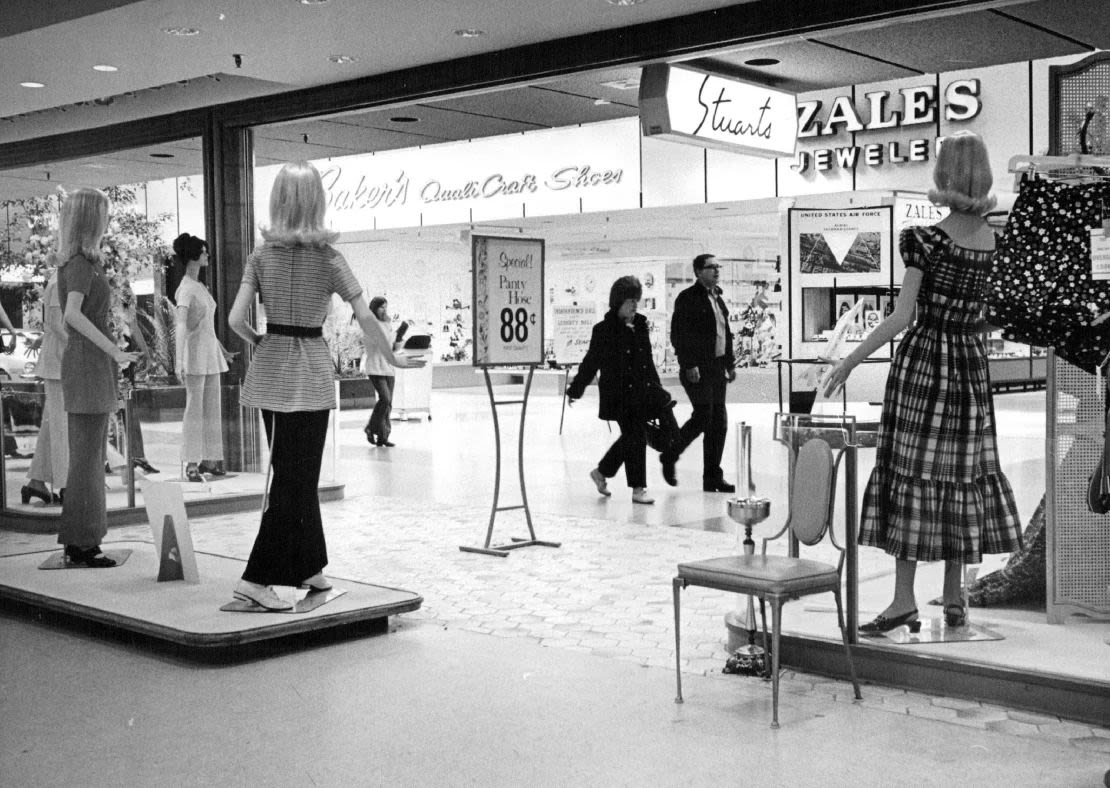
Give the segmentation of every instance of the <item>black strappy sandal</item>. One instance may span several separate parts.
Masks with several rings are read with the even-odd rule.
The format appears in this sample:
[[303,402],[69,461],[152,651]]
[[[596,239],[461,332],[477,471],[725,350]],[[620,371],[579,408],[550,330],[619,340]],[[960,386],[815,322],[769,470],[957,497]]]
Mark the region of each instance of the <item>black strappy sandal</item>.
[[946,626],[952,628],[965,626],[967,623],[966,609],[960,604],[947,604],[944,608],[944,614]]
[[67,564],[74,566],[83,565],[90,568],[109,568],[117,566],[117,562],[103,553],[99,545],[88,548],[83,548],[72,545],[66,545],[64,551]]

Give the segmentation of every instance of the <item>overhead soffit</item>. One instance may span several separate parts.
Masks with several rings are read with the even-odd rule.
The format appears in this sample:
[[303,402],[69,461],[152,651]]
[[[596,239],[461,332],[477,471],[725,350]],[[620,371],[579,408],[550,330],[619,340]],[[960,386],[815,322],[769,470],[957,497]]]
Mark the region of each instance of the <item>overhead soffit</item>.
[[[823,88],[880,82],[918,75],[920,71],[879,60],[857,52],[851,52],[814,40],[798,39],[690,61],[691,65],[724,72],[742,79],[764,83],[789,92],[802,93]],[[747,66],[746,61],[754,59],[775,59],[780,63],[762,67]]]
[[1020,19],[1100,49],[1110,49],[1110,8],[1105,0],[1056,0],[1052,2],[1041,1],[1002,6],[997,13]]
[[885,62],[927,73],[975,68],[1086,52],[1089,47],[1002,15],[987,11],[930,19],[927,23],[903,22],[877,29],[815,36],[813,40]]

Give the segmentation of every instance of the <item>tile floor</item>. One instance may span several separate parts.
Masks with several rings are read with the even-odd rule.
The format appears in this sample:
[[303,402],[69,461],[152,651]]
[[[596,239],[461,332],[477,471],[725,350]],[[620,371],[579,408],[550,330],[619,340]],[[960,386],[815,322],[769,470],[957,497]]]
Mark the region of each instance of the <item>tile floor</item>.
[[[1110,762],[1110,729],[967,701],[866,685],[862,704],[852,703],[849,683],[790,672],[783,681],[782,731],[768,732],[769,688],[761,680],[720,674],[727,651],[722,617],[736,598],[702,588],[685,591],[682,618],[686,705],[674,707],[673,628],[669,580],[678,561],[732,552],[736,536],[719,528],[724,498],[700,493],[697,446],[679,467],[680,487],[667,489],[652,470],[656,506],[633,507],[618,478],[613,499],[600,501],[585,475],[610,438],[588,399],[567,414],[562,437],[558,435],[559,399],[539,396],[529,406],[526,485],[537,536],[563,542],[557,549],[530,546],[504,559],[460,552],[457,546],[484,540],[492,494],[492,433],[484,390],[435,392],[432,421],[396,423],[393,449],[368,448],[361,435],[365,412],[341,413],[336,469],[347,485],[347,498],[324,507],[332,575],[411,589],[426,596],[422,610],[396,618],[392,635],[230,668],[199,668],[4,615],[0,619],[0,772],[19,776],[18,784],[244,784],[278,785],[434,784],[702,784],[734,777],[737,762],[763,767],[772,784],[870,784],[1096,785]],[[1035,393],[999,398],[999,419],[1007,419],[1006,454],[1023,516],[1031,513],[1044,428]],[[196,549],[244,558],[258,518],[242,514],[195,519],[192,526]],[[93,768],[86,782],[63,756],[101,751],[119,756],[120,763]],[[50,537],[0,532],[0,552],[50,547]],[[771,460],[756,467],[761,493],[782,501],[780,473]],[[297,725],[273,720],[293,710],[334,733],[296,737]],[[498,514],[494,542],[526,532],[521,513]],[[880,580],[890,571],[884,557],[863,551],[860,574]],[[730,416],[770,424],[770,405],[736,405]],[[209,748],[194,769],[176,748],[196,737]],[[374,731],[373,746],[392,758],[375,759],[350,737],[360,728]],[[168,759],[164,775],[136,763],[144,747]],[[281,744],[305,753],[294,771],[282,771]],[[145,527],[114,528],[108,539],[147,539]],[[161,722],[126,742],[135,726],[133,711]],[[242,728],[243,748],[216,735],[220,727]],[[503,426],[508,461],[515,470],[515,430]],[[206,703],[226,691],[233,700],[223,711]],[[546,676],[551,685],[537,691],[529,676]],[[79,703],[57,687],[79,685]],[[160,682],[180,695],[154,696]],[[510,472],[502,502],[516,494]],[[184,675],[201,677],[198,697]],[[372,770],[355,775],[352,764],[366,762]],[[720,758],[732,746],[740,757]]]

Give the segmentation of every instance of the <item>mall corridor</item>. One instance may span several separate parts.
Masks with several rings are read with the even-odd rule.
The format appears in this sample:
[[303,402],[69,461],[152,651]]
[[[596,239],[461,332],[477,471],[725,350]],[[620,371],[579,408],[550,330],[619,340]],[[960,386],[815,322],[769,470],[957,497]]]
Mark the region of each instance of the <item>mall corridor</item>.
[[[585,475],[609,435],[588,406],[571,410],[558,436],[559,398],[536,394],[529,408],[528,491],[537,534],[563,547],[523,549],[504,559],[459,552],[458,545],[481,543],[488,518],[493,468],[479,460],[494,451],[484,390],[437,391],[433,396],[434,421],[397,422],[393,450],[368,447],[361,431],[366,411],[344,411],[340,417],[339,474],[347,484],[346,498],[324,506],[332,577],[406,588],[425,596],[421,610],[392,618],[389,633],[280,651],[229,664],[201,664],[161,650],[12,610],[0,614],[0,773],[11,786],[715,785],[754,781],[762,785],[1099,786],[1110,763],[1110,729],[962,699],[865,684],[862,702],[853,702],[849,682],[790,672],[783,679],[779,731],[770,730],[770,686],[760,679],[721,674],[727,652],[722,618],[735,598],[706,589],[688,589],[683,600],[684,705],[676,705],[670,578],[678,561],[727,554],[735,548],[734,532],[720,523],[723,500],[699,491],[697,462],[679,465],[679,488],[666,488],[653,468],[648,481],[660,501],[634,510],[618,479],[613,499],[600,501]],[[192,519],[196,549],[242,559],[258,526],[255,513]],[[1012,474],[1020,474],[1024,455],[1035,448],[1040,394],[999,397]],[[52,537],[0,531],[0,553],[52,549]],[[147,526],[113,527],[107,542],[150,539]],[[886,579],[889,567],[877,551],[865,551],[864,574]],[[768,421],[771,405],[736,405],[731,417]],[[521,521],[502,514],[494,541],[519,533]],[[775,502],[773,454],[757,479]],[[786,607],[786,622],[813,615],[798,601]]]

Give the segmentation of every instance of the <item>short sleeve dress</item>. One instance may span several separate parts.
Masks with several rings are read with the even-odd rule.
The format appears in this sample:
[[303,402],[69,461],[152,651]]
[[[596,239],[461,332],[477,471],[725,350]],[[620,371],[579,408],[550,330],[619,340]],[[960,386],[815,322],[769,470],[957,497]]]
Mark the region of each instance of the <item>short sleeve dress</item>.
[[[343,256],[331,246],[288,245],[266,243],[247,259],[242,282],[253,286],[264,306],[268,323],[319,329],[326,318],[332,293],[347,302],[359,296],[362,289]],[[325,338],[266,334],[259,346],[245,378],[240,399],[241,404],[277,412],[316,411],[336,408],[335,370]]]
[[181,280],[176,293],[177,307],[187,309],[186,325],[194,328],[188,329],[184,344],[184,357],[182,361],[186,375],[203,375],[218,374],[229,370],[214,329],[216,303],[206,287],[198,281],[187,276]]
[[[115,412],[118,407],[117,365],[113,359],[77,330],[70,330],[68,342],[63,353],[61,374],[65,411],[72,413],[94,414]],[[71,291],[84,294],[81,310],[97,330],[110,337],[109,316],[111,290],[104,270],[100,263],[78,254],[66,262],[58,271],[58,294],[63,310]]]
[[917,301],[917,319],[895,350],[886,386],[875,465],[864,494],[859,543],[880,548],[899,559],[917,561],[948,560],[979,564],[982,554],[1013,552],[1021,547],[1021,529],[1012,490],[1000,468],[987,356],[981,332],[984,303],[993,251],[961,248],[936,226],[904,229],[899,242],[905,266],[920,269],[923,275]]

